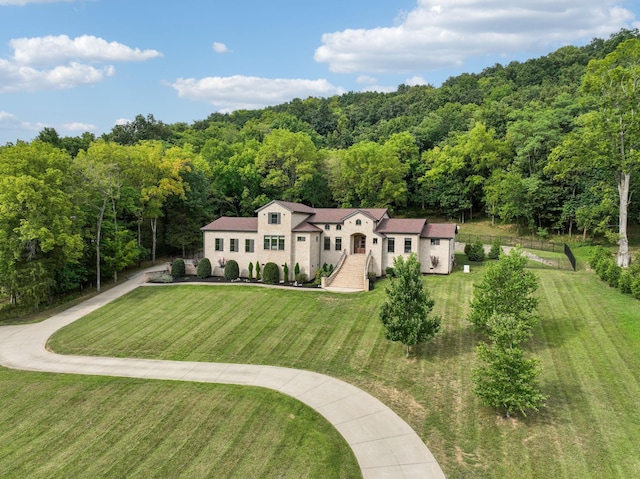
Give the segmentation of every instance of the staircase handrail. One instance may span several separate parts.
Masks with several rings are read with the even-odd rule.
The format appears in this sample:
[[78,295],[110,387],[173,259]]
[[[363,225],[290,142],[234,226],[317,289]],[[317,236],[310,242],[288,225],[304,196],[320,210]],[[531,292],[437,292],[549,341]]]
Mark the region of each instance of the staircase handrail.
[[369,290],[369,276],[368,278],[369,267],[372,260],[372,250],[368,250],[367,257],[365,261],[364,272],[364,284],[366,288],[366,290]]
[[322,281],[321,287],[324,288],[330,286],[331,284],[337,276],[344,263],[347,253],[346,248],[342,253],[332,273],[327,277],[323,277],[321,281]]

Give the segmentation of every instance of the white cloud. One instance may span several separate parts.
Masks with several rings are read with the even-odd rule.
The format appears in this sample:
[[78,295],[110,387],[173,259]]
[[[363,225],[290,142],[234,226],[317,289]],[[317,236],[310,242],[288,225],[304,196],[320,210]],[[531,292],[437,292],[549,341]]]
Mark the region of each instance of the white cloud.
[[427,85],[430,83],[422,77],[420,76],[413,76],[413,77],[406,79],[404,83],[409,86],[423,85]]
[[213,42],[212,47],[215,52],[220,53],[225,53],[229,51],[227,46],[226,45],[226,44],[218,42]]
[[122,119],[117,119],[114,123],[114,125],[125,125],[132,122],[133,121],[129,119],[125,119],[121,118]]
[[101,38],[89,35],[84,35],[71,39],[66,35],[52,36],[12,39],[9,43],[14,50],[14,62],[23,65],[53,65],[70,61],[103,62],[119,62],[142,61],[163,56],[160,52],[153,50],[141,50],[137,48],[132,48],[117,42],[108,42]]
[[86,123],[78,122],[73,122],[71,123],[66,123],[61,126],[61,130],[74,133],[81,133],[95,131],[99,128],[95,125]]
[[22,121],[12,114],[4,111],[0,111],[0,130],[6,130],[25,131],[30,132],[39,131],[43,129],[46,125],[41,123],[31,123]]
[[517,51],[540,52],[550,47],[589,40],[594,37],[607,37],[621,28],[631,26],[635,15],[624,7],[622,0],[534,0],[527,2],[500,0],[418,0],[415,9],[398,17],[393,26],[370,29],[351,29],[322,35],[322,45],[315,51],[315,61],[328,63],[331,71],[343,73],[369,72],[392,73],[459,67],[469,58],[490,55],[510,55]]
[[272,79],[244,76],[233,76],[229,77],[210,77],[199,79],[190,78],[177,80],[169,85],[178,92],[179,97],[205,102],[215,105],[219,110],[230,111],[240,109],[254,109],[282,103],[297,98],[305,98],[311,96],[325,97],[344,93],[343,89],[330,84],[327,80],[283,79]]
[[159,51],[134,49],[117,42],[108,42],[100,38],[86,35],[72,39],[65,35],[15,39],[9,42],[15,54],[9,59],[0,59],[0,93],[24,91],[34,91],[44,89],[64,89],[101,82],[106,78],[115,75],[114,65],[95,66],[91,64],[111,62],[141,61],[162,56]]
[[34,91],[42,89],[66,89],[81,85],[94,84],[101,81],[106,77],[114,75],[115,71],[112,66],[97,68],[85,64],[75,63],[58,66],[49,70],[39,70],[31,67],[21,66],[0,58],[0,93],[9,93],[23,91]]
[[361,75],[357,77],[356,81],[358,84],[367,85],[372,85],[377,83],[377,78],[371,76],[365,75]]

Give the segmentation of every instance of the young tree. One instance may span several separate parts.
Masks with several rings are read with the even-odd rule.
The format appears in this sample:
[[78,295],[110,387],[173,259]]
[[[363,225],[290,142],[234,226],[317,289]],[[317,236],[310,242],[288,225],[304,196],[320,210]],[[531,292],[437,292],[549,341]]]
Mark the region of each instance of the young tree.
[[528,323],[535,321],[533,314],[539,301],[533,295],[538,285],[537,277],[531,272],[525,270],[527,260],[519,248],[514,248],[507,254],[501,255],[498,261],[489,265],[482,281],[474,286],[474,296],[471,302],[471,311],[467,319],[483,331],[488,332],[487,323],[494,314],[511,315]]
[[526,416],[526,409],[538,410],[539,406],[546,398],[539,390],[539,360],[525,358],[523,349],[519,346],[511,347],[504,347],[496,343],[490,346],[484,343],[478,346],[478,356],[482,364],[472,372],[475,384],[474,391],[486,405],[503,410],[507,419],[513,412],[518,411]]
[[395,277],[391,281],[390,286],[386,288],[387,298],[380,308],[379,316],[386,329],[386,338],[392,341],[399,341],[406,346],[406,355],[409,356],[411,346],[425,342],[436,334],[440,327],[441,321],[440,317],[431,315],[435,303],[425,286],[420,271],[420,264],[414,252],[405,260],[401,255],[394,260]]

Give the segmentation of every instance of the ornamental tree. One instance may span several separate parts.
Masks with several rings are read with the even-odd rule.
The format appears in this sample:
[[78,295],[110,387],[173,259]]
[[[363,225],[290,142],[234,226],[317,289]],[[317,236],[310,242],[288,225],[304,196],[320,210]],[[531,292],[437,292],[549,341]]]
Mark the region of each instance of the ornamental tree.
[[401,255],[394,260],[395,277],[391,280],[391,284],[386,288],[387,298],[380,308],[379,316],[386,330],[385,337],[392,341],[398,341],[406,346],[406,355],[409,356],[411,346],[425,342],[436,334],[440,327],[441,321],[440,317],[431,314],[435,303],[425,286],[420,271],[420,264],[414,252],[405,260]]

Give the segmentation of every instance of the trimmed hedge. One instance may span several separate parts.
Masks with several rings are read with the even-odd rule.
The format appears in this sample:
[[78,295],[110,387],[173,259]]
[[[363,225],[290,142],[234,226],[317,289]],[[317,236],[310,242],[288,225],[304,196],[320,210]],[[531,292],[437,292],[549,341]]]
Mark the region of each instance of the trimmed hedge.
[[204,258],[198,262],[197,270],[196,273],[198,278],[207,278],[211,276],[212,270],[212,266],[210,261],[208,258]]
[[262,274],[262,278],[264,283],[269,284],[275,284],[279,283],[280,279],[280,273],[279,268],[277,264],[272,262],[267,262],[264,266]]
[[227,260],[224,270],[224,276],[226,280],[232,281],[238,279],[239,275],[239,266],[236,260]]
[[174,278],[180,278],[185,276],[186,270],[185,263],[183,259],[182,258],[178,258],[173,261],[173,262],[171,266],[171,276]]

